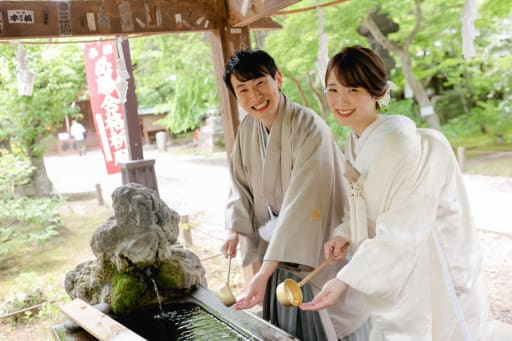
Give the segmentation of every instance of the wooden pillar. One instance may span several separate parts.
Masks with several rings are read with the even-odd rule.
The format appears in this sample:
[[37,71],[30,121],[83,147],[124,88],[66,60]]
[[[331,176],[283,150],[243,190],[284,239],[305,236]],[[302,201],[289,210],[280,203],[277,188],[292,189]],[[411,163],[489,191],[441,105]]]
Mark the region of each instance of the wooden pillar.
[[143,160],[143,155],[142,144],[140,130],[140,125],[138,115],[138,106],[135,91],[135,83],[133,75],[133,70],[128,40],[126,37],[118,38],[117,39],[117,44],[118,54],[120,58],[124,58],[126,69],[129,75],[128,84],[128,88],[124,105],[125,119],[127,142],[129,160]]
[[119,58],[124,59],[124,63],[129,76],[126,98],[124,105],[126,133],[126,140],[128,152],[128,160],[119,163],[121,169],[123,185],[132,182],[141,184],[153,190],[158,194],[158,186],[154,167],[155,159],[148,160],[144,160],[143,154],[142,143],[137,101],[135,90],[135,83],[133,75],[133,70],[128,41],[126,37],[120,38],[118,37],[116,43]]
[[216,79],[219,97],[220,109],[223,124],[224,138],[228,159],[231,154],[239,122],[239,116],[238,107],[236,99],[229,91],[224,83],[223,76],[225,65],[229,57],[234,53],[239,50],[250,46],[249,30],[248,27],[237,28],[229,27],[225,19],[219,22],[217,26],[219,29],[213,32],[208,33],[212,47],[213,57],[216,74]]
[[[218,93],[219,97],[220,109],[223,125],[224,137],[227,155],[229,160],[232,151],[239,123],[239,114],[237,100],[229,91],[226,86],[223,79],[224,69],[227,61],[232,54],[241,49],[250,47],[249,31],[248,27],[237,28],[231,27],[227,24],[227,19],[224,12],[224,17],[220,17],[216,27],[219,27],[216,31],[208,33],[212,47]],[[243,269],[244,279],[247,285],[259,268],[259,264],[254,264],[248,266]],[[244,243],[242,235],[239,247],[243,253]]]

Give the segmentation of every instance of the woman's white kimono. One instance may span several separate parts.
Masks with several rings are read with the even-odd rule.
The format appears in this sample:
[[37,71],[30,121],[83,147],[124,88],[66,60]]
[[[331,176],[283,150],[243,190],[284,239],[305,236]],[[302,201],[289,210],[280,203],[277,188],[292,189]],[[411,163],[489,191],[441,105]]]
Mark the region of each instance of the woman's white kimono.
[[487,294],[482,282],[481,259],[476,231],[471,218],[467,196],[461,174],[449,143],[440,132],[429,129],[418,129],[411,120],[403,116],[379,115],[378,119],[369,126],[358,139],[352,132],[346,147],[347,169],[347,185],[351,189],[349,197],[350,219],[346,215],[344,223],[336,228],[335,233],[352,242],[350,262],[336,275],[339,279],[366,295],[373,322],[371,340],[432,340],[436,341],[487,340]]
[[[333,137],[329,127],[319,116],[310,109],[297,105],[281,95],[277,117],[274,121],[266,145],[262,139],[261,129],[265,129],[259,120],[248,114],[240,123],[230,162],[231,184],[225,217],[227,227],[247,237],[242,257],[244,266],[257,261],[268,260],[297,264],[309,270],[317,266],[324,260],[323,245],[330,238],[334,227],[341,223],[343,192],[342,178],[343,156]],[[329,310],[329,317],[338,336],[345,336],[358,329],[369,316],[364,297],[354,290],[349,290],[338,305]],[[327,280],[334,277],[343,264],[338,263],[329,265],[309,282],[317,293]],[[258,229],[270,219],[269,208],[277,217],[275,229],[269,244],[259,236]],[[302,278],[308,271],[302,271],[295,274]]]

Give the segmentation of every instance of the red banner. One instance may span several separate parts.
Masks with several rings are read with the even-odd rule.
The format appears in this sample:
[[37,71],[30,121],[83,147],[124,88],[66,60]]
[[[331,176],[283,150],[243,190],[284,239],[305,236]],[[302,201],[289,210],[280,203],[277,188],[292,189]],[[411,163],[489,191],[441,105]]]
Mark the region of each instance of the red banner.
[[113,174],[121,171],[117,161],[122,161],[127,160],[127,144],[126,139],[125,116],[123,103],[120,98],[116,82],[118,78],[116,45],[115,41],[104,41],[85,45],[84,55],[87,79],[92,113],[98,139],[105,161],[108,174]]

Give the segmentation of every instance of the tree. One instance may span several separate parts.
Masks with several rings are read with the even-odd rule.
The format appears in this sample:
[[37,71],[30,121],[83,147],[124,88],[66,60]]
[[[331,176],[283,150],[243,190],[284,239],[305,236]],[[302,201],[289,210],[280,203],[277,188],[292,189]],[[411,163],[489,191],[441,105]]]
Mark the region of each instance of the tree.
[[84,66],[80,46],[76,44],[56,44],[27,46],[29,67],[36,74],[34,88],[32,96],[19,96],[17,90],[15,55],[16,46],[1,44],[0,62],[2,66],[0,74],[0,97],[3,102],[3,109],[0,113],[0,122],[2,122],[2,134],[4,138],[9,138],[14,150],[30,160],[35,169],[31,176],[30,186],[24,189],[25,194],[41,197],[53,194],[53,187],[46,173],[43,157],[49,137],[57,131],[67,115],[75,116],[79,109],[71,105],[84,93],[85,85]]
[[134,76],[136,80],[139,107],[154,107],[159,111],[168,113],[167,117],[162,122],[174,133],[191,130],[199,125],[201,117],[205,115],[209,107],[218,104],[215,74],[210,45],[204,41],[202,33],[187,33],[183,34],[169,34],[131,40],[132,59],[134,66]]
[[407,80],[407,84],[411,87],[414,95],[419,104],[420,108],[432,108],[432,113],[426,118],[431,128],[440,129],[439,118],[433,109],[434,107],[424,87],[416,78],[414,74],[409,49],[412,42],[420,30],[421,28],[423,14],[422,13],[420,0],[415,0],[415,12],[416,22],[414,28],[410,31],[408,36],[401,44],[388,38],[385,34],[383,34],[375,22],[372,17],[373,12],[364,18],[362,25],[371,33],[373,37],[379,44],[399,57],[404,76]]

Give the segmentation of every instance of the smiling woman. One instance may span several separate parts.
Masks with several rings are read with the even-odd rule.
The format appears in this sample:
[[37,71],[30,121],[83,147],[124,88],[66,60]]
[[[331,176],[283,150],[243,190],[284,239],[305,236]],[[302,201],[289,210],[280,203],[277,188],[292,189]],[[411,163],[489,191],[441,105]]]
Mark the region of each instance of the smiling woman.
[[[332,280],[328,281],[311,302],[301,305],[301,310],[316,311],[337,304],[341,295],[351,287],[363,293],[370,309],[373,323],[371,339],[405,338],[443,340],[489,340],[489,311],[482,267],[482,258],[475,226],[472,221],[465,185],[451,146],[439,130],[419,129],[409,118],[399,115],[378,115],[379,99],[387,93],[387,76],[382,62],[373,50],[359,46],[344,47],[329,62],[326,75],[328,105],[340,124],[349,126],[352,131],[345,146],[345,186],[351,191],[347,199],[349,211],[336,229],[331,240],[325,244],[325,258],[336,255],[344,242],[351,241],[351,258]],[[339,261],[345,256],[336,256]]]

